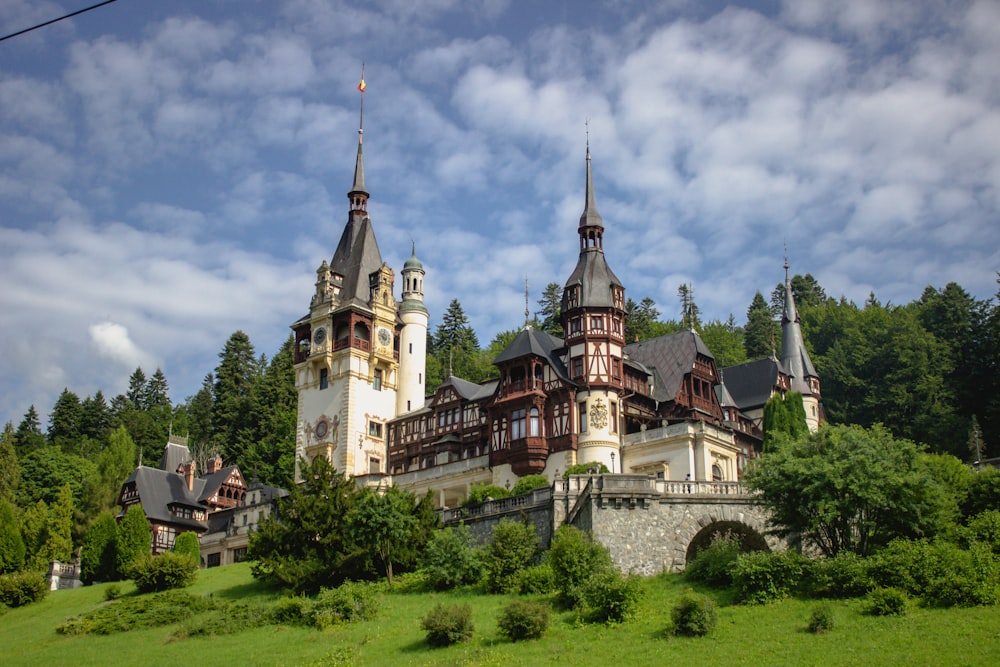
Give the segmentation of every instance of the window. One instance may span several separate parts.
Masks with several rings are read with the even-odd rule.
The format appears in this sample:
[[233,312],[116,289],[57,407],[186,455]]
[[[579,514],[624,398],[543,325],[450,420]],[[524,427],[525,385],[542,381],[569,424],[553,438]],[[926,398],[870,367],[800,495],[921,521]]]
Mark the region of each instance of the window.
[[578,406],[579,410],[579,433],[587,433],[587,411],[585,402],[581,402]]
[[541,433],[540,426],[540,419],[538,407],[532,407],[529,414],[529,430],[528,432],[530,437],[540,437]]
[[206,565],[210,568],[213,567],[217,567],[221,565],[221,553],[213,553],[207,555]]
[[594,331],[603,331],[604,329],[603,316],[591,316],[590,321],[590,329]]
[[616,380],[621,380],[621,359],[616,356],[611,356],[611,368],[612,378]]
[[723,477],[722,468],[717,464],[713,464],[712,469],[712,475],[713,481],[722,481]]
[[233,562],[236,563],[242,562],[246,559],[247,551],[247,547],[241,547],[233,550]]
[[618,406],[616,402],[612,401],[610,404],[610,432],[615,434],[618,430]]
[[373,388],[377,391],[381,391],[382,387],[383,371],[380,369],[375,369],[374,373],[373,384]]
[[523,409],[513,410],[511,417],[511,439],[515,440],[524,438],[526,434],[525,429],[525,421],[526,411]]
[[570,334],[579,334],[581,330],[581,318],[577,317],[570,320]]
[[369,457],[369,474],[378,474],[381,470],[381,463],[379,458],[373,457]]
[[583,376],[583,359],[579,357],[572,359],[572,377],[578,378]]
[[320,370],[320,389],[323,390],[327,389],[329,385],[328,378],[328,369],[324,368]]
[[382,438],[382,424],[374,421],[369,421],[369,436],[377,438]]

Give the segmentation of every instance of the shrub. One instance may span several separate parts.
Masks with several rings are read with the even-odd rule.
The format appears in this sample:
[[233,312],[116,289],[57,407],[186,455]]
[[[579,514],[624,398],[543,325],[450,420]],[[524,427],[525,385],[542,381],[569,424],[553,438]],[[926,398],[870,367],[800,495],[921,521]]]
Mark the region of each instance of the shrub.
[[298,596],[280,598],[270,608],[270,621],[275,624],[284,625],[311,625],[313,621],[314,604],[310,599]]
[[600,462],[596,463],[592,462],[590,463],[580,463],[568,466],[562,477],[567,480],[570,475],[576,475],[591,474],[591,472],[596,469],[601,474],[610,472],[605,464]]
[[497,485],[489,484],[473,484],[469,490],[469,494],[463,503],[464,507],[480,504],[491,499],[500,499],[508,497],[511,493],[505,488]]
[[898,588],[877,588],[868,593],[864,609],[866,614],[874,616],[888,616],[892,615],[901,616],[906,614],[907,600],[907,596],[905,592],[899,589]]
[[[179,622],[203,611],[216,609],[220,606],[210,598],[203,598],[178,590],[173,590],[146,596],[133,596],[125,597],[110,604],[103,605],[92,611],[70,619],[56,628],[57,632],[68,635],[85,634],[95,634],[102,635],[173,624]],[[219,614],[220,618],[227,614]]]
[[685,591],[675,604],[671,611],[672,633],[684,636],[705,636],[715,627],[717,620],[717,607],[714,601],[707,596],[690,591]]
[[177,536],[173,549],[174,553],[185,555],[192,559],[196,565],[200,565],[200,547],[197,535],[194,532],[188,531]]
[[195,579],[197,572],[197,564],[187,556],[171,552],[165,552],[156,556],[148,556],[135,560],[132,567],[134,582],[138,591],[142,593],[157,592],[189,586]]
[[968,523],[967,535],[970,542],[983,544],[989,547],[994,554],[1000,555],[1000,510],[990,510],[979,514],[972,518]]
[[122,587],[118,584],[111,584],[105,589],[104,593],[104,597],[106,601],[112,601],[116,600],[121,597],[122,593]]
[[130,505],[117,528],[115,546],[116,568],[117,574],[122,577],[128,578],[132,576],[131,568],[135,561],[149,555],[151,551],[151,534],[150,527],[140,504]]
[[39,601],[47,595],[49,588],[46,576],[38,572],[14,572],[0,575],[0,602],[9,607],[18,607]]
[[313,624],[320,628],[324,628],[332,625],[351,622],[371,620],[377,615],[378,609],[377,587],[363,582],[354,582],[348,581],[336,588],[322,589],[316,599],[312,610]]
[[513,601],[502,610],[497,622],[498,630],[501,635],[512,641],[541,638],[547,630],[550,618],[550,611],[547,605],[535,602]]
[[531,474],[520,478],[514,485],[509,494],[513,496],[528,493],[538,488],[547,488],[550,484],[548,480],[543,474]]
[[120,578],[116,566],[116,544],[117,524],[114,514],[110,511],[105,511],[100,514],[88,528],[84,537],[80,555],[81,567],[81,576],[84,582],[89,583],[97,581],[113,581]]
[[997,603],[1000,599],[1000,565],[987,544],[973,542],[968,550],[944,541],[930,542],[919,540],[895,540],[873,558],[870,571],[877,586],[898,588],[913,596],[921,597],[925,603],[937,606],[971,606]]
[[641,598],[641,590],[638,576],[623,576],[614,569],[597,573],[586,581],[583,587],[582,595],[588,620],[598,622],[622,622],[632,617]]
[[554,575],[551,565],[547,562],[534,566],[525,568],[520,572],[518,590],[521,595],[546,595],[551,593],[555,590]]
[[26,547],[20,529],[18,520],[13,507],[7,500],[0,500],[0,574],[19,571],[23,566],[26,553]]
[[482,574],[482,561],[479,552],[473,548],[471,534],[466,525],[434,531],[430,538],[425,549],[422,567],[427,576],[429,585],[436,590],[444,590],[477,582]]
[[610,571],[613,567],[609,552],[605,547],[593,541],[589,535],[571,526],[562,526],[554,534],[548,554],[548,560],[551,566],[554,585],[559,594],[560,601],[564,606],[579,607],[583,603],[582,588],[587,579],[597,573]]
[[833,557],[814,560],[809,564],[810,594],[816,597],[841,598],[862,597],[873,586],[868,571],[867,560],[852,552],[842,551]]
[[783,598],[795,591],[800,584],[807,562],[804,556],[793,551],[781,552],[754,552],[740,554],[733,569],[733,579],[736,585],[737,598],[742,602],[752,604],[764,603]]
[[520,571],[531,565],[534,560],[538,544],[538,539],[533,526],[503,520],[494,530],[493,538],[485,553],[486,588],[491,593],[514,593],[520,591]]
[[741,544],[739,538],[729,535],[718,535],[708,546],[698,551],[694,558],[686,566],[684,575],[689,580],[702,582],[714,586],[730,586],[733,581],[731,571],[741,551]]
[[817,607],[812,610],[807,628],[810,633],[817,634],[828,632],[832,630],[834,626],[834,621],[832,608],[825,604]]
[[439,603],[422,619],[421,626],[426,633],[426,641],[433,646],[446,646],[470,639],[473,635],[474,627],[471,607],[467,604],[446,606]]

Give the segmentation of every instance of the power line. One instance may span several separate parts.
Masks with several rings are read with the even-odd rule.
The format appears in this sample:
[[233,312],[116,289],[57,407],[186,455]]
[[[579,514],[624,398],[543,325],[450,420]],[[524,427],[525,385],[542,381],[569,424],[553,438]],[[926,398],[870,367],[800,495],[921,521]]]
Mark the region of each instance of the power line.
[[4,36],[0,38],[0,42],[35,30],[89,11],[117,1],[118,0],[105,0],[89,7],[84,8],[65,15]]

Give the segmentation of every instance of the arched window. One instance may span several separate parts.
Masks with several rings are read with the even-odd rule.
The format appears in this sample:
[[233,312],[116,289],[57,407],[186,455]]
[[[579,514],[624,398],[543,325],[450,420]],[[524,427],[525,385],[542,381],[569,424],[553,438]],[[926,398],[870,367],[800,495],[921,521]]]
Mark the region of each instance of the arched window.
[[531,407],[529,414],[529,437],[541,437],[541,430],[539,410],[537,407]]
[[723,475],[722,468],[717,464],[713,464],[712,469],[712,477],[713,481],[723,481]]

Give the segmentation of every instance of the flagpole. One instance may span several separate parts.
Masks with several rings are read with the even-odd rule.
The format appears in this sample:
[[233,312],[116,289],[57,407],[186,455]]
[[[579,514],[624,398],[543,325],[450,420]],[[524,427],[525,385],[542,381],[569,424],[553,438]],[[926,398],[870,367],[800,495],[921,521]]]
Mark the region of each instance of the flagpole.
[[364,77],[364,62],[363,62],[360,82],[358,86],[360,97],[359,133],[359,142],[363,135],[363,102],[366,85]]

